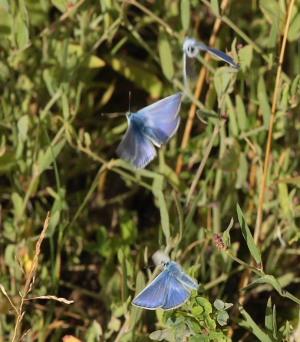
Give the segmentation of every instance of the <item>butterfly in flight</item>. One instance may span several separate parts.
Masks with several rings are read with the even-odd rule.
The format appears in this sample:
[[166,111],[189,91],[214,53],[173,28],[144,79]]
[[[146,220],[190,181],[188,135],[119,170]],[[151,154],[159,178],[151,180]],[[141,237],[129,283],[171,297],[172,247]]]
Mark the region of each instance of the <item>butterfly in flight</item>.
[[144,168],[155,158],[156,154],[155,146],[160,147],[168,141],[177,131],[180,121],[179,113],[182,97],[182,93],[180,92],[163,99],[144,108],[135,113],[127,112],[126,116],[128,120],[128,128],[116,152],[119,157],[133,164],[136,169]]
[[234,62],[233,58],[221,51],[207,46],[203,43],[193,38],[186,37],[183,44],[184,61],[184,65],[183,69],[185,86],[187,83],[187,77],[193,77],[193,62],[196,57],[200,54],[200,51],[206,51],[219,59],[224,61],[239,71],[240,66]]
[[161,307],[164,310],[169,310],[174,309],[184,304],[189,298],[192,290],[198,290],[199,286],[195,279],[191,277],[184,272],[179,264],[173,261],[169,261],[165,262],[161,262],[164,267],[164,271],[157,276],[132,302],[133,305],[150,310],[154,310]]

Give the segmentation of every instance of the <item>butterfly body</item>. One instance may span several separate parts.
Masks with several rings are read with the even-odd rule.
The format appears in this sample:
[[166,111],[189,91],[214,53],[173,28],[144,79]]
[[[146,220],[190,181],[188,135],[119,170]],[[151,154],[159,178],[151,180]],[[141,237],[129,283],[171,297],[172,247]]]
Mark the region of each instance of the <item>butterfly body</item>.
[[136,113],[129,113],[127,114],[128,120],[133,126],[135,130],[138,130],[152,142],[155,146],[160,147],[164,143],[168,141],[169,137],[169,136],[157,127],[155,131],[150,127],[152,126],[147,126],[147,121],[144,120],[144,118]]
[[226,62],[232,66],[238,69],[241,67],[238,64],[234,62],[233,58],[228,55],[222,51],[207,46],[203,43],[193,38],[186,37],[183,46],[183,50],[187,57],[191,58],[195,58],[199,55],[200,51],[207,51],[216,57]]
[[184,82],[186,89],[188,83],[186,78],[194,78],[194,61],[196,57],[200,54],[200,51],[207,51],[212,55],[224,61],[233,67],[237,70],[240,69],[240,66],[234,62],[233,58],[221,51],[207,46],[203,43],[193,38],[186,37],[183,44],[183,58],[184,56],[183,64],[183,68]]
[[156,151],[153,145],[159,147],[170,139],[177,131],[180,121],[179,112],[181,103],[182,93],[178,93],[161,100],[140,110],[136,113],[129,112],[126,114],[128,121],[128,128],[123,139],[117,149],[117,155],[123,159],[130,162],[138,169],[143,168],[156,157]]
[[155,278],[133,301],[132,304],[146,309],[153,310],[160,308],[167,310],[174,309],[184,304],[189,298],[192,290],[198,290],[199,286],[195,279],[186,274],[178,263],[171,261],[163,263],[165,270]]

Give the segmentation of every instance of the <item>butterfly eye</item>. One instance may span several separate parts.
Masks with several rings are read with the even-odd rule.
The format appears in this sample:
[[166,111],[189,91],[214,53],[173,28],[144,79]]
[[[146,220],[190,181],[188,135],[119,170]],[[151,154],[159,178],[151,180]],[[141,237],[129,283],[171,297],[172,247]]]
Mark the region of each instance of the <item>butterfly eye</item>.
[[189,46],[191,47],[188,47],[188,52],[192,54],[194,54],[195,48],[193,46]]

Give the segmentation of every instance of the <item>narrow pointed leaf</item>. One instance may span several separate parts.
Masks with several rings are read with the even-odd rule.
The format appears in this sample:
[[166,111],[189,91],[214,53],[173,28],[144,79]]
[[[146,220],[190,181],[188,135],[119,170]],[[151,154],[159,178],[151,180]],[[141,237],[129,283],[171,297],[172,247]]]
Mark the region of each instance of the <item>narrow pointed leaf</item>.
[[261,263],[261,256],[260,252],[255,243],[253,237],[249,228],[247,224],[243,214],[239,205],[237,203],[237,212],[238,218],[242,231],[243,236],[247,244],[251,254],[258,265],[259,264]]

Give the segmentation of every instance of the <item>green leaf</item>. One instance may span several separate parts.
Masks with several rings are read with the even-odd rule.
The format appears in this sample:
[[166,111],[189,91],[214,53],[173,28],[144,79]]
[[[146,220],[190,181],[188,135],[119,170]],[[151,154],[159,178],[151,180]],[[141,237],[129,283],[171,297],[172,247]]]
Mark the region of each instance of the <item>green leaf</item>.
[[287,184],[285,183],[280,182],[279,184],[278,182],[278,193],[279,203],[283,214],[287,219],[291,219],[292,217],[292,212],[293,212],[291,200],[290,201]]
[[159,54],[162,68],[162,70],[166,78],[170,80],[172,79],[174,75],[174,71],[173,60],[171,49],[169,42],[168,36],[164,33],[163,32],[160,36],[158,46],[159,50]]
[[5,147],[1,147],[0,150],[0,171],[1,173],[5,173],[10,171],[15,167],[17,166],[16,152],[11,150],[9,150]]
[[217,320],[218,322],[221,326],[225,326],[226,325],[229,318],[229,313],[228,315],[227,311],[223,310],[219,312],[217,316]]
[[273,24],[274,26],[274,22],[277,22],[277,24],[281,23],[283,21],[284,15],[282,8],[277,0],[261,0],[260,3],[260,7],[266,18],[272,26]]
[[122,236],[122,241],[126,241],[129,243],[134,243],[135,240],[137,235],[137,229],[136,225],[133,220],[131,216],[124,218],[123,222],[120,223]]
[[69,5],[71,4],[75,4],[77,0],[51,0],[51,3],[59,10],[63,13],[64,12],[67,10]]
[[28,129],[29,125],[29,116],[27,115],[23,115],[18,121],[17,125],[18,129],[19,137],[22,141],[25,141],[27,138]]
[[1,6],[0,11],[0,24],[1,22],[0,37],[3,38],[10,39],[11,37],[12,30],[13,26],[13,18],[11,14],[10,12],[9,14],[9,9],[5,9],[5,4]]
[[272,333],[273,329],[273,321],[272,304],[271,297],[269,297],[266,308],[265,319],[265,326],[266,328],[269,333]]
[[222,300],[218,299],[216,299],[213,304],[216,309],[219,310],[223,310],[225,306],[225,304]]
[[[131,308],[131,316],[130,325],[131,329],[134,328],[134,327],[138,321],[139,321],[143,311],[143,309],[132,305]],[[136,282],[136,290],[135,295],[137,295],[144,289],[146,285],[145,283],[145,279],[144,275],[140,270],[137,275]]]
[[196,297],[196,303],[201,306],[204,310],[203,315],[205,317],[204,319],[209,328],[214,330],[216,327],[216,322],[210,316],[210,315],[212,312],[212,305],[206,298],[202,297]]
[[236,95],[236,104],[237,120],[240,131],[246,131],[248,128],[248,118],[246,112],[245,106],[241,96],[240,95]]
[[238,51],[239,61],[242,68],[245,69],[250,68],[253,56],[253,50],[252,46],[248,45],[246,46],[245,46]]
[[296,177],[288,178],[281,179],[276,182],[280,183],[283,183],[295,185],[295,186],[300,187],[300,176],[294,176]]
[[166,239],[166,241],[168,241],[170,237],[170,233],[169,216],[166,204],[162,190],[163,182],[163,176],[159,176],[154,179],[153,184],[153,193],[156,197],[157,198],[160,212],[161,220],[162,230]]
[[252,283],[245,287],[240,290],[242,291],[247,290],[258,284],[270,284],[282,297],[286,297],[299,304],[300,304],[300,300],[296,297],[291,294],[282,288],[282,286],[280,283],[274,276],[270,275],[265,275],[253,281]]
[[[82,62],[83,67],[92,68],[100,68],[104,66],[105,66],[105,62],[100,58],[99,57],[94,55],[88,56],[86,56],[86,53],[81,45],[72,44],[68,44],[68,58],[71,58],[72,55],[76,55],[79,59],[79,57],[84,57],[84,59],[83,64]],[[62,49],[62,43],[61,43],[57,45]]]
[[231,244],[230,231],[233,226],[234,222],[233,218],[232,217],[228,226],[224,232],[223,233],[223,241],[225,245],[226,246],[230,246]]
[[260,252],[255,243],[250,230],[247,224],[243,214],[239,205],[238,203],[237,205],[237,212],[238,218],[242,231],[243,236],[246,242],[252,256],[253,257],[257,264],[261,264],[261,256]]
[[218,161],[217,166],[220,169],[227,172],[233,172],[237,170],[239,166],[239,165],[240,145],[236,142],[231,146],[230,146],[228,150],[224,153],[223,157]]
[[13,192],[11,198],[14,208],[14,214],[17,219],[20,219],[22,215],[23,211],[23,199],[17,192]]
[[[94,342],[100,341],[100,337],[104,336],[103,335],[103,330],[100,324],[100,323],[95,320],[93,320],[92,323],[85,333],[85,337],[86,341],[96,341]],[[64,342],[68,342],[64,339],[63,340]]]
[[200,335],[202,336],[191,336],[190,341],[191,342],[209,342],[210,340],[209,336],[205,334]]
[[68,99],[67,95],[64,93],[63,92],[61,97],[62,103],[62,110],[64,119],[67,121],[70,115],[70,113]]
[[83,66],[89,68],[89,69],[100,68],[104,66],[105,66],[105,62],[100,58],[97,56],[94,55],[87,57],[83,63]]
[[181,16],[181,21],[182,27],[185,31],[188,30],[188,29],[190,25],[190,0],[181,0],[180,6]]
[[214,76],[214,82],[215,88],[219,99],[222,95],[226,94],[230,94],[233,90],[233,80],[230,72],[228,72],[227,67],[220,67],[222,68],[218,68]]
[[85,51],[83,46],[78,44],[73,44],[69,42],[69,38],[62,41],[58,41],[54,40],[51,43],[55,56],[62,66],[68,70],[73,69],[78,65],[83,68],[93,69],[102,67],[106,64],[102,59],[94,55],[91,55]]
[[149,337],[151,340],[160,341],[172,341],[172,331],[170,329],[167,329],[163,330],[159,330],[152,332],[149,336]]
[[234,321],[237,321],[240,326],[243,327],[254,334],[261,342],[272,342],[272,341],[268,335],[255,323],[251,317],[242,306],[239,306],[239,309],[241,314],[244,318],[244,320],[240,319],[234,319]]
[[51,219],[49,225],[49,227],[47,231],[47,237],[52,237],[55,232],[55,229],[57,226],[59,224],[61,215],[60,216],[60,211],[55,211],[57,212],[51,212]]
[[237,137],[239,135],[239,131],[237,121],[237,116],[233,105],[230,97],[227,93],[226,96],[226,101],[227,109],[229,117],[229,125],[230,131],[232,135]]
[[37,166],[39,174],[43,173],[50,166],[53,161],[58,155],[60,153],[66,142],[66,141],[67,140],[63,139],[54,146],[50,146],[45,150],[47,151],[40,151],[37,162]]
[[[288,35],[288,39],[291,43],[292,42],[296,41],[300,39],[300,13],[296,14],[298,15],[295,15],[291,22],[289,29]],[[296,5],[295,8],[296,9],[297,9]],[[298,9],[299,11],[299,7],[298,5]]]
[[211,0],[211,7],[216,17],[219,17],[220,16],[219,5],[219,1],[217,0]]
[[242,188],[246,184],[248,177],[248,168],[249,170],[247,158],[245,153],[243,152],[242,151],[239,155],[239,167],[237,171],[237,177],[235,185],[235,188],[238,189]]
[[257,95],[261,111],[262,111],[263,117],[264,126],[267,130],[269,127],[271,115],[271,108],[269,104],[267,95],[265,83],[262,76],[259,79],[257,91]]
[[4,257],[7,267],[8,265],[11,269],[15,269],[17,262],[16,257],[18,248],[16,244],[7,244],[5,248]]
[[193,307],[191,311],[192,315],[195,317],[199,317],[203,315],[204,311],[203,307],[201,306],[195,306],[197,307]]
[[[4,9],[4,11],[9,12],[10,10],[9,0],[0,0],[0,8],[1,6],[0,14]],[[1,23],[2,25],[2,22]]]
[[16,40],[17,47],[20,49],[24,47],[29,41],[29,30],[27,22],[23,20],[21,13],[18,13],[15,19],[14,24],[15,24]]

